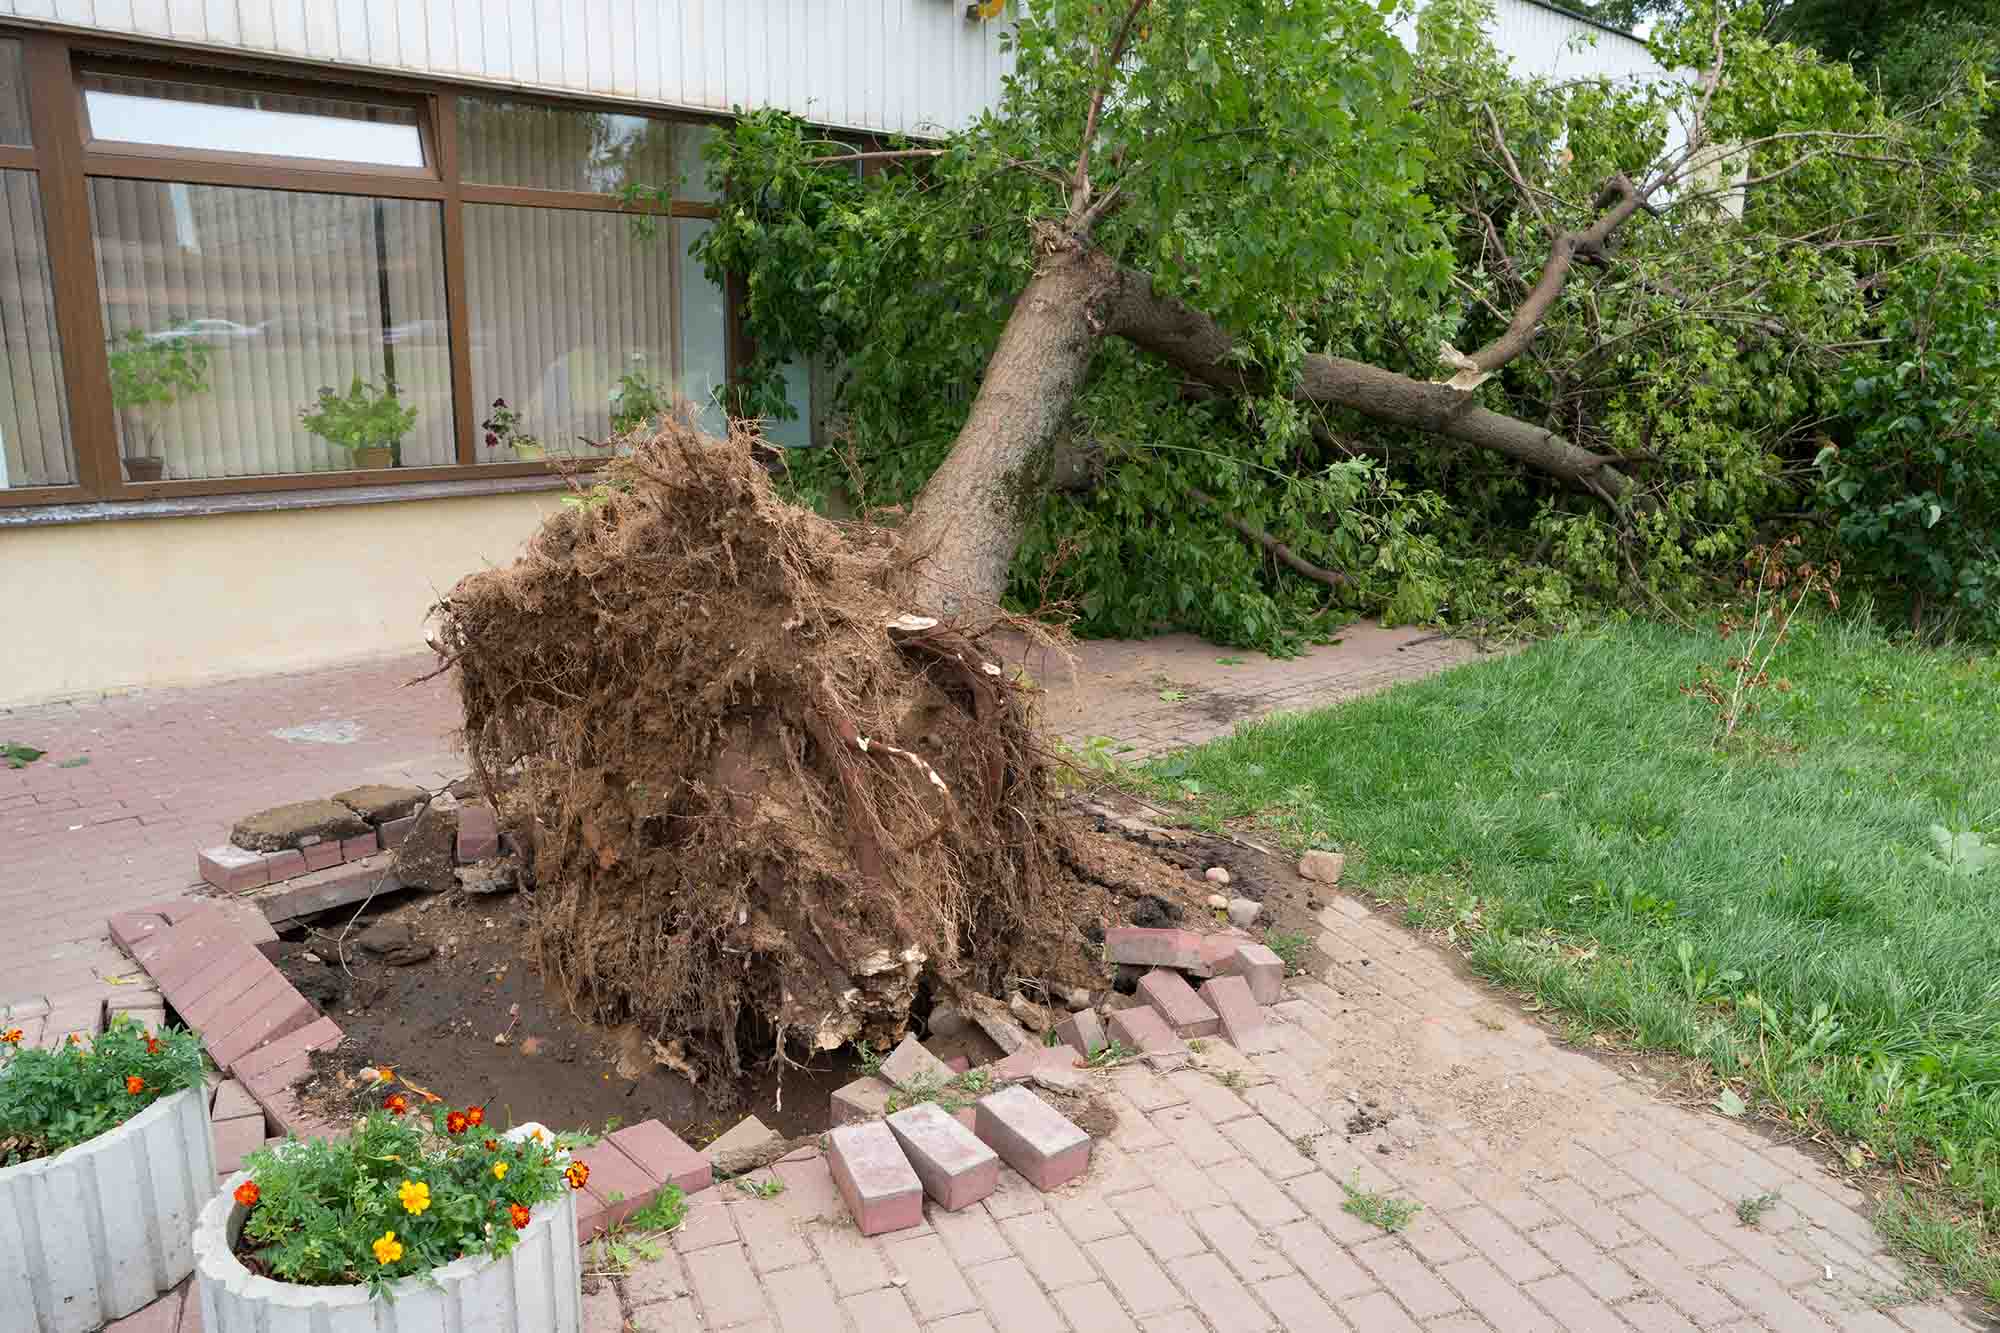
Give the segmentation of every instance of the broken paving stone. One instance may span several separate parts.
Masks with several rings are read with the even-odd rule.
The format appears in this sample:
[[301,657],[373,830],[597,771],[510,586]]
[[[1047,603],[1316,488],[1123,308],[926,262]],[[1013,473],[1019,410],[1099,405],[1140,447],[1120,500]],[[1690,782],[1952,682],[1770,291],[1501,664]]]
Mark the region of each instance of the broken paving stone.
[[1071,1013],[1079,1012],[1091,1009],[1095,1002],[1094,992],[1084,987],[1068,988],[1065,997],[1066,1006]]
[[333,800],[314,800],[293,803],[265,810],[242,819],[232,829],[230,841],[236,847],[260,853],[300,848],[309,837],[318,841],[341,840],[371,833],[371,827],[351,809]]
[[1232,924],[1238,927],[1247,929],[1255,923],[1261,912],[1261,904],[1246,898],[1237,898],[1229,901],[1227,907],[1229,918]]
[[392,921],[379,921],[356,936],[358,946],[394,966],[407,966],[426,961],[435,953],[435,946],[428,941],[418,939],[407,923]]
[[441,801],[434,801],[419,813],[394,849],[394,867],[398,880],[406,887],[437,893],[447,892],[458,883],[455,874],[459,810],[444,808]]
[[927,1021],[928,1030],[931,1036],[938,1038],[950,1038],[960,1035],[966,1030],[967,1020],[955,1007],[947,1004],[940,1004],[933,1008]]
[[331,799],[349,809],[373,826],[414,814],[429,798],[429,793],[422,788],[376,784],[367,784],[334,794]]
[[919,1086],[938,1087],[950,1080],[953,1075],[949,1067],[923,1047],[912,1033],[905,1037],[895,1050],[881,1065],[880,1076],[899,1089],[908,1092]]
[[1032,1032],[1039,1033],[1047,1031],[1053,1024],[1053,1017],[1045,1006],[1027,1000],[1021,992],[1016,991],[1010,994],[1009,1009],[1019,1023]]
[[1297,872],[1303,879],[1328,884],[1338,884],[1344,869],[1344,854],[1319,850],[1305,852],[1298,865]]
[[704,1148],[705,1155],[713,1162],[729,1154],[762,1147],[779,1139],[779,1135],[754,1115],[750,1115]]
[[488,895],[515,891],[518,886],[518,868],[511,860],[495,858],[474,865],[459,868],[455,873],[461,887],[470,895]]
[[972,992],[964,997],[964,1003],[974,1023],[1001,1049],[1003,1056],[1013,1054],[1029,1044],[1029,1036],[1021,1028],[1009,1009],[990,997]]

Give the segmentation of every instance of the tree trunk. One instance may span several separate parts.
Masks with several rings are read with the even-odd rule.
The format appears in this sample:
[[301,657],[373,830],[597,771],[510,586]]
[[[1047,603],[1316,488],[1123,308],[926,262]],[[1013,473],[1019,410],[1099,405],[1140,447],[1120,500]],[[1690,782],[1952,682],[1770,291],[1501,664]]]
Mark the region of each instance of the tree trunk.
[[997,612],[1031,501],[1022,474],[1026,465],[1054,439],[1090,366],[1100,329],[1096,312],[1120,275],[1109,258],[1050,227],[1037,232],[1038,270],[1020,296],[987,367],[969,415],[948,456],[919,494],[898,538],[904,562],[895,590],[913,610],[960,617],[980,617]]

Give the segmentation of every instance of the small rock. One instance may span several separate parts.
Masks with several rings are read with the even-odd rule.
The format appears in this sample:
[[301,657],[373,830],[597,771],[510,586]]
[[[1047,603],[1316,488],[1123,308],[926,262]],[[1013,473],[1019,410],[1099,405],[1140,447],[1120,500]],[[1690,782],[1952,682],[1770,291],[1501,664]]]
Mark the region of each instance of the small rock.
[[1091,1009],[1093,1002],[1093,993],[1089,988],[1076,987],[1067,989],[1065,997],[1066,1004],[1070,1012],[1074,1013]]
[[1296,871],[1302,878],[1321,883],[1338,884],[1344,869],[1344,854],[1319,850],[1313,850],[1303,854]]
[[1067,1093],[1081,1092],[1086,1085],[1087,1075],[1071,1066],[1055,1065],[1042,1065],[1037,1067],[1032,1077],[1033,1083],[1051,1091]]
[[1205,877],[1210,881],[1222,885],[1230,885],[1232,877],[1229,870],[1221,866],[1211,866],[1205,872]]
[[1009,1009],[1020,1023],[1031,1031],[1039,1033],[1047,1031],[1053,1024],[1053,1018],[1046,1007],[1028,1000],[1017,990],[1010,995]]
[[1113,988],[1116,993],[1130,995],[1135,993],[1140,979],[1149,968],[1136,964],[1119,964],[1114,977]]
[[1134,903],[1130,914],[1131,924],[1144,928],[1164,928],[1180,921],[1183,916],[1182,908],[1154,894],[1146,894],[1139,897]]
[[363,949],[379,957],[392,966],[407,966],[423,962],[433,956],[435,949],[430,942],[417,939],[408,924],[395,921],[379,921],[356,937],[356,943]]
[[1260,904],[1246,898],[1236,898],[1228,902],[1227,909],[1230,921],[1237,927],[1247,929],[1258,919],[1261,909]]
[[300,994],[325,1012],[340,1005],[344,999],[345,987],[338,971],[330,969],[307,973],[297,978],[295,985]]
[[493,1044],[497,1046],[505,1046],[509,1044],[509,1036],[504,1032],[497,1033],[493,1039]]
[[931,1036],[939,1038],[949,1038],[958,1036],[966,1030],[967,1021],[953,1005],[941,1004],[933,1008],[928,1020],[928,1029]]
[[1221,911],[1228,909],[1230,901],[1226,896],[1219,894],[1210,894],[1207,899],[1207,904],[1211,909]]
[[1153,828],[1146,831],[1145,839],[1150,845],[1159,846],[1171,846],[1181,841],[1178,835],[1162,829]]
[[321,956],[312,951],[302,951],[299,956],[302,961],[313,963],[323,963],[324,961]]
[[513,862],[503,859],[488,859],[470,866],[459,868],[454,872],[460,885],[468,894],[487,895],[514,891],[518,886],[517,868]]

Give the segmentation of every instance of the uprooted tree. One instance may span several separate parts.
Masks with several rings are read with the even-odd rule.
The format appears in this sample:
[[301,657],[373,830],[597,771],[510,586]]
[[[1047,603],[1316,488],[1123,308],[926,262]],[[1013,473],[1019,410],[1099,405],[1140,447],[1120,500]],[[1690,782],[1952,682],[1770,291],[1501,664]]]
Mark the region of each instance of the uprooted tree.
[[[1828,375],[1865,332],[1869,295],[1942,241],[1980,225],[1986,201],[1961,171],[1975,106],[1895,121],[1844,70],[1766,41],[1739,15],[1704,9],[1659,43],[1690,75],[1683,86],[1549,88],[1510,80],[1481,39],[1476,7],[1432,0],[1414,59],[1374,7],[1351,0],[1063,0],[1032,4],[1015,31],[1016,68],[1000,111],[940,144],[856,150],[773,113],[750,116],[716,150],[727,195],[703,258],[746,277],[759,354],[737,406],[748,417],[772,407],[787,359],[822,359],[840,378],[844,440],[791,466],[798,492],[844,482],[863,505],[915,499],[898,529],[836,524],[778,496],[749,432],[713,440],[676,421],[639,440],[547,524],[512,567],[467,578],[443,604],[438,646],[457,663],[472,761],[534,859],[539,956],[592,1018],[640,1024],[667,1063],[734,1075],[751,1059],[900,1036],[921,996],[962,1000],[1099,980],[1092,931],[1125,919],[1121,899],[1169,885],[1141,855],[1065,821],[1024,690],[983,642],[1008,592],[1049,582],[1100,629],[1172,620],[1277,645],[1332,599],[1425,616],[1487,584],[1529,601],[1583,569],[1660,594],[1688,567],[1725,558],[1790,491]],[[1451,525],[1510,528],[1517,546],[1477,559],[1450,550]],[[1727,206],[1736,174],[1748,192],[1741,222]]]
[[1031,4],[1015,32],[1016,73],[999,112],[942,144],[856,154],[775,113],[754,117],[718,150],[732,193],[705,252],[712,265],[748,275],[750,327],[763,358],[746,409],[773,411],[780,362],[818,360],[836,368],[842,445],[792,464],[805,494],[840,485],[871,505],[907,505],[905,599],[934,608],[986,607],[1053,582],[1096,632],[1136,632],[1174,622],[1240,642],[1279,647],[1325,603],[1470,619],[1522,614],[1586,591],[1612,600],[1671,601],[1754,543],[1767,517],[1813,509],[1831,385],[1844,360],[1870,344],[1869,305],[1911,260],[1993,229],[1992,196],[1973,174],[1984,93],[1974,69],[1954,94],[1895,116],[1844,67],[1767,38],[1755,7],[1700,4],[1652,43],[1676,78],[1654,86],[1589,80],[1558,86],[1513,79],[1482,37],[1477,0],[1435,0],[1416,18],[1413,53],[1367,3],[1076,2]]

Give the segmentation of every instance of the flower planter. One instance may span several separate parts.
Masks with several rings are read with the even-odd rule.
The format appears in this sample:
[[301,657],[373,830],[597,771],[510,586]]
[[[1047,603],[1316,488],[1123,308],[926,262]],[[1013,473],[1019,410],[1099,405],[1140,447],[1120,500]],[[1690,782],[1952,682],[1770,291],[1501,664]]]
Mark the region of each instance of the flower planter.
[[392,446],[370,446],[353,449],[352,456],[354,467],[363,470],[376,470],[387,469],[395,466],[395,452]]
[[163,479],[165,468],[165,458],[158,456],[128,456],[122,459],[130,482],[151,482]]
[[236,1187],[251,1176],[239,1172],[209,1201],[194,1232],[193,1245],[204,1333],[267,1333],[278,1329],[349,1330],[460,1329],[482,1333],[580,1333],[582,1322],[581,1268],[576,1246],[575,1193],[566,1190],[558,1200],[536,1206],[517,1246],[503,1258],[471,1257],[392,1284],[386,1297],[372,1296],[365,1285],[305,1286],[252,1275],[237,1258],[233,1248],[248,1210],[232,1197]]
[[22,1328],[38,1333],[81,1333],[137,1311],[180,1283],[195,1266],[190,1232],[217,1176],[204,1086],[165,1096],[120,1126],[57,1155],[0,1170],[0,1312],[8,1329]]

